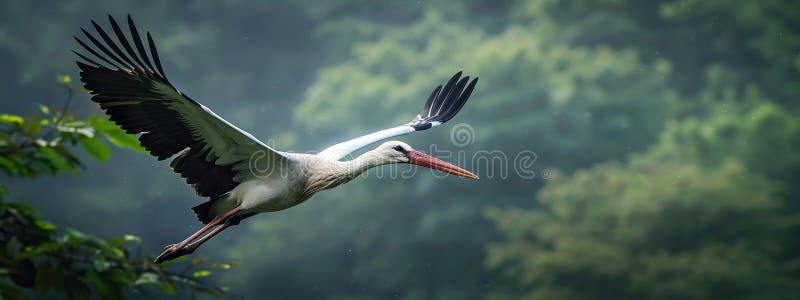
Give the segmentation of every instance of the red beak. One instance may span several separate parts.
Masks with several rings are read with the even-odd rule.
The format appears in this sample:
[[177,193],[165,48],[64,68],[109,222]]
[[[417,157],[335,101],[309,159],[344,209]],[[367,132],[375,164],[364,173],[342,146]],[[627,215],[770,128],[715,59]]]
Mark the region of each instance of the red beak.
[[408,154],[410,163],[413,164],[429,168],[447,173],[463,177],[474,179],[478,179],[478,176],[470,172],[459,167],[444,161],[421,152],[411,150]]

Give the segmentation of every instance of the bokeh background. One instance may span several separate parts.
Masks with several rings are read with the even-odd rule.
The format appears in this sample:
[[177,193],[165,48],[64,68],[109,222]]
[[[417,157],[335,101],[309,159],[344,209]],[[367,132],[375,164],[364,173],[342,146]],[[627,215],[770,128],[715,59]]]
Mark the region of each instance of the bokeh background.
[[[421,150],[436,147],[472,158],[493,150],[492,163],[467,159],[460,163],[485,178],[476,182],[419,172],[412,178],[379,178],[373,169],[366,177],[322,194],[291,210],[254,217],[203,246],[198,253],[214,260],[238,260],[241,265],[213,279],[241,297],[261,299],[791,299],[800,293],[800,114],[800,1],[653,0],[431,1],[200,1],[3,1],[0,5],[0,110],[20,114],[36,112],[38,103],[58,107],[66,96],[54,79],[59,73],[77,78],[73,36],[92,19],[105,23],[106,14],[133,16],[140,28],[154,34],[166,71],[175,85],[228,120],[282,150],[310,152],[342,140],[407,121],[418,111],[431,89],[459,70],[482,78],[469,103],[450,124],[400,139]],[[144,253],[154,253],[200,227],[188,208],[203,201],[161,161],[134,151],[116,150],[108,163],[88,161],[86,170],[77,174],[32,180],[0,176],[13,195],[39,209],[54,223],[102,236],[139,235]],[[85,95],[77,95],[71,108],[78,116],[102,113]],[[471,130],[469,143],[451,142],[451,130],[460,123]],[[536,159],[523,165],[526,176],[520,175],[516,154],[533,152]]]

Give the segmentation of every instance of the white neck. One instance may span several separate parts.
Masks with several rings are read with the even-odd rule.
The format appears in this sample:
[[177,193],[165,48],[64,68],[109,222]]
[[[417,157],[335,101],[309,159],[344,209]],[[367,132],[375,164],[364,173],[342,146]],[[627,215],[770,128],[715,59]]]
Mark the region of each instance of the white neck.
[[315,158],[308,167],[308,179],[306,185],[306,194],[309,196],[319,191],[332,188],[344,183],[348,182],[371,168],[390,163],[392,162],[385,158],[378,151],[373,150],[364,153],[354,159],[347,161],[336,161],[325,157],[317,156]]
[[383,156],[376,150],[373,150],[366,152],[352,160],[344,162],[348,167],[346,172],[348,176],[355,177],[368,170],[375,167],[391,163],[390,161]]

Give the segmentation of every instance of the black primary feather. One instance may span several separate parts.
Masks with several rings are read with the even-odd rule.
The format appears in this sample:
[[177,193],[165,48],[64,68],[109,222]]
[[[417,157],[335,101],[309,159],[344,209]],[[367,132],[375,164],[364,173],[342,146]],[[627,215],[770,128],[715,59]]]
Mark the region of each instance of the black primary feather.
[[143,70],[147,70],[134,52],[126,37],[117,23],[110,14],[108,18],[118,40],[126,51],[129,56],[135,61],[137,66]]
[[155,73],[155,70],[152,65],[146,52],[142,42],[140,36],[131,16],[129,14],[127,17],[128,23],[132,38],[141,57],[149,68],[148,70],[152,73]]
[[[120,69],[122,69],[120,67],[110,61],[105,57],[96,52],[94,49],[84,43],[83,41],[76,37],[73,38],[86,50],[96,57],[102,60],[115,68]],[[89,34],[86,31],[81,28],[81,29],[84,33],[85,34]],[[82,58],[83,56],[79,54]]]
[[[462,72],[460,71],[451,77],[444,86],[440,85],[434,89],[428,98],[421,112],[407,125],[412,127],[418,131],[427,129],[439,124],[447,122],[457,114],[469,98],[478,80],[477,76],[470,83],[469,76],[461,78]],[[435,125],[433,122],[439,122]]]
[[[180,152],[171,164],[173,171],[181,175],[196,191],[200,196],[218,199],[234,188],[238,183],[233,181],[235,174],[231,166],[216,165],[210,160],[207,151],[203,151],[205,143],[192,135],[193,126],[183,122],[179,112],[172,109],[169,104],[174,101],[188,101],[199,106],[199,104],[185,95],[177,93],[185,99],[175,99],[167,98],[152,89],[153,82],[160,82],[174,88],[166,78],[152,37],[147,33],[148,44],[153,64],[132,20],[128,15],[128,25],[133,43],[138,51],[139,57],[117,22],[109,15],[109,22],[125,53],[96,22],[92,21],[100,40],[82,28],[82,32],[95,48],[75,37],[77,43],[97,60],[73,50],[85,63],[77,61],[84,87],[91,92],[93,101],[99,104],[113,122],[117,124],[129,134],[140,134],[139,138],[141,145],[160,160],[166,159]],[[201,221],[209,218],[206,211],[206,216],[201,216]]]
[[120,49],[116,44],[110,37],[96,22],[92,20],[91,22],[94,27],[101,37],[112,50],[117,54],[117,56],[126,62],[129,69],[135,69],[134,65],[131,61]]

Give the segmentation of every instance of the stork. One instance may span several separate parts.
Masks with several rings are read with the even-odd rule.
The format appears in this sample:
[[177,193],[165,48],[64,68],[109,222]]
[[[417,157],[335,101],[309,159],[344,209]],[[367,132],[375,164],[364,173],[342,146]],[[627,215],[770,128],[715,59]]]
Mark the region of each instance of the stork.
[[413,164],[467,178],[478,179],[475,174],[416,150],[401,141],[389,141],[350,160],[343,160],[348,154],[375,142],[441,125],[455,116],[467,101],[476,85],[477,78],[471,81],[457,72],[444,86],[440,85],[433,90],[420,113],[408,123],[382,130],[331,146],[316,154],[304,154],[278,151],[227,121],[174,87],[167,78],[151,35],[146,32],[146,46],[129,14],[127,20],[130,40],[110,14],[108,20],[118,43],[96,22],[91,22],[99,38],[80,28],[88,43],[75,36],[76,41],[87,53],[74,52],[80,59],[77,63],[84,86],[92,95],[91,99],[117,124],[129,134],[137,134],[141,145],[160,161],[175,156],[170,165],[173,171],[183,177],[194,188],[198,195],[209,200],[192,208],[203,227],[180,242],[166,246],[154,263],[159,263],[192,253],[207,240],[244,219],[260,213],[280,211],[302,203],[317,193],[350,181],[368,169],[387,164]]

